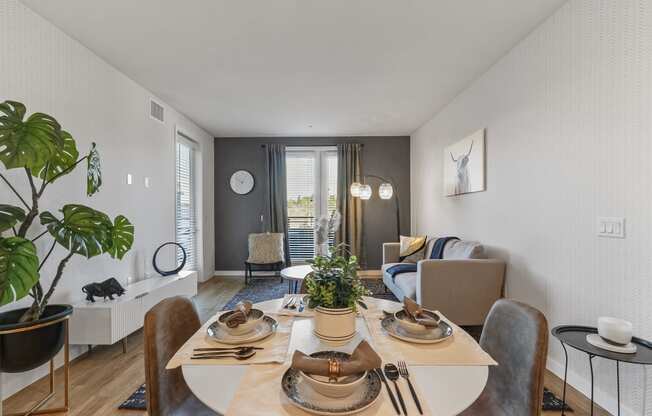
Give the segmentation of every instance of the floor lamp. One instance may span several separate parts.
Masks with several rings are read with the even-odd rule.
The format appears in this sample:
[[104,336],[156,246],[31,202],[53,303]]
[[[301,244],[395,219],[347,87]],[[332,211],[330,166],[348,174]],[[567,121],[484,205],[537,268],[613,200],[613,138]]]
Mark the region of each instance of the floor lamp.
[[369,200],[373,193],[370,185],[366,183],[368,178],[373,178],[382,181],[378,188],[378,194],[381,199],[390,199],[393,197],[395,202],[396,220],[396,225],[397,241],[400,241],[400,213],[398,192],[397,188],[392,181],[377,175],[367,174],[362,176],[362,183],[357,181],[352,183],[350,187],[350,192],[351,196],[365,200]]

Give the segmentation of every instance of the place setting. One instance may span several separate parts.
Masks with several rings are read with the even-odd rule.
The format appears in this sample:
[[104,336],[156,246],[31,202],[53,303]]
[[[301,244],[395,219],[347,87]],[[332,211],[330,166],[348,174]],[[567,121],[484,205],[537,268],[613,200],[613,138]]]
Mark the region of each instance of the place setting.
[[183,346],[168,363],[167,368],[175,368],[181,365],[242,364],[259,363],[284,362],[287,356],[287,350],[292,323],[292,318],[287,316],[273,316],[253,307],[252,303],[248,301],[242,301],[235,306],[233,310],[223,312],[215,319],[210,320],[192,337]]

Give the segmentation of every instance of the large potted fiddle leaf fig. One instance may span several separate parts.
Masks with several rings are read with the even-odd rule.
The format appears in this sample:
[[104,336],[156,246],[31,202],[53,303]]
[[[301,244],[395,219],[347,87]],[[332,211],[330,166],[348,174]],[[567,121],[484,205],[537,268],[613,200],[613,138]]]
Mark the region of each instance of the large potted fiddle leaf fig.
[[[119,215],[112,220],[107,214],[84,205],[72,203],[64,205],[59,211],[41,211],[39,203],[51,184],[60,180],[80,165],[85,164],[87,168],[86,192],[89,197],[96,193],[101,185],[100,157],[95,144],[81,157],[72,136],[51,116],[41,113],[34,113],[27,117],[25,105],[14,101],[6,101],[0,104],[0,157],[4,170],[0,167],[0,189],[4,188],[0,202],[0,307],[29,296],[32,302],[30,307],[11,310],[0,314],[0,372],[20,372],[35,368],[51,359],[62,347],[64,340],[64,319],[72,313],[72,306],[49,303],[64,273],[67,263],[75,255],[91,258],[105,253],[120,260],[133,245],[134,227],[126,217]],[[11,170],[19,171],[17,175],[11,175],[14,179],[23,175],[28,191],[21,193],[7,174]],[[55,257],[58,262],[52,274],[43,276],[43,265]],[[42,239],[51,239],[49,243],[40,245],[46,248],[40,254],[34,243]],[[55,250],[57,245],[64,249]]]

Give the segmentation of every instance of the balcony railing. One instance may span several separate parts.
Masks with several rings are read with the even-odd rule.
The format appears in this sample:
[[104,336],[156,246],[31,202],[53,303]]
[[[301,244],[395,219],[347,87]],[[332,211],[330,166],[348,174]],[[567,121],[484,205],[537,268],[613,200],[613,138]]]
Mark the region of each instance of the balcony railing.
[[[305,260],[312,259],[315,255],[315,230],[314,232],[315,220],[313,217],[295,217],[288,217],[288,233],[291,262],[304,262]],[[334,233],[330,233],[329,240],[331,246],[334,242]]]

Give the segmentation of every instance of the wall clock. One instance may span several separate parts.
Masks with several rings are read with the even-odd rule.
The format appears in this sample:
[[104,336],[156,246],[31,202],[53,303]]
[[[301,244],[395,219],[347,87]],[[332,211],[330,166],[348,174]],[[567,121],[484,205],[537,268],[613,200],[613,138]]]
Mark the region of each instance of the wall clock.
[[230,182],[230,186],[233,192],[240,195],[245,195],[251,192],[254,187],[255,182],[253,175],[249,171],[243,170],[238,170],[231,175]]

